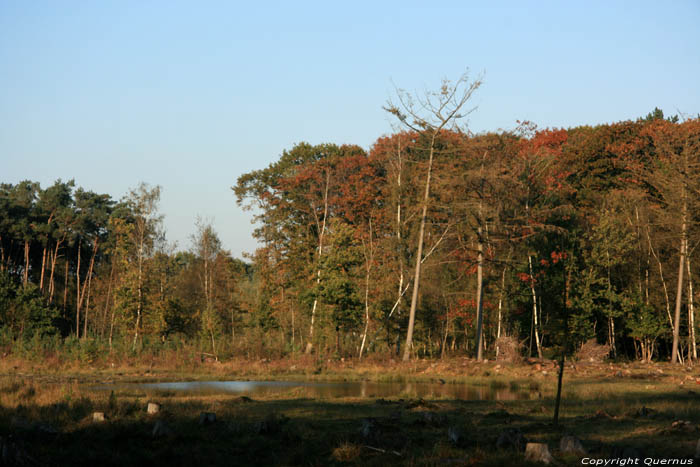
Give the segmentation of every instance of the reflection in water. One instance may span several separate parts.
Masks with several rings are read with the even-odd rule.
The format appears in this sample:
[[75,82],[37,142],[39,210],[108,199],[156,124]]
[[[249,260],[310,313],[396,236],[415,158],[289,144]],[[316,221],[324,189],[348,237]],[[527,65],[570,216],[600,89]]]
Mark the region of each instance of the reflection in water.
[[425,397],[470,400],[519,400],[533,398],[533,392],[462,384],[449,384],[422,382],[309,382],[287,381],[205,381],[203,382],[172,382],[119,385],[120,388],[160,390],[191,393],[224,394],[228,393],[252,396],[271,395],[290,392],[297,397],[320,398],[353,397],[371,398],[390,397],[421,398]]

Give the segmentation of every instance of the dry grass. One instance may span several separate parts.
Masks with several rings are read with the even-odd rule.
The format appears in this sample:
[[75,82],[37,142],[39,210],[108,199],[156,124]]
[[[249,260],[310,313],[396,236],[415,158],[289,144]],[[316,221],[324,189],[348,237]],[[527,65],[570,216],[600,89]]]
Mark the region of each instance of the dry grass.
[[362,446],[354,443],[344,442],[338,447],[334,449],[332,455],[334,459],[343,462],[350,462],[355,460],[362,455]]
[[[693,371],[668,372],[672,366],[601,366],[593,378],[566,368],[561,428],[550,425],[556,377],[546,364],[518,366],[517,371],[536,372],[530,379],[542,396],[533,400],[480,401],[432,399],[422,402],[389,398],[380,402],[364,398],[307,399],[292,391],[250,400],[225,394],[199,395],[145,389],[96,390],[93,381],[51,376],[6,376],[0,379],[0,436],[12,435],[42,465],[131,465],[151,463],[226,465],[234,458],[239,464],[292,465],[446,465],[513,465],[523,463],[520,454],[495,450],[495,440],[504,428],[519,428],[529,440],[548,443],[560,465],[580,465],[580,460],[564,457],[555,449],[563,432],[571,432],[581,439],[592,457],[612,457],[620,446],[632,447],[650,457],[693,455],[700,425],[700,389],[692,378],[678,382],[681,374],[692,377]],[[493,381],[492,389],[528,387],[529,382],[509,383],[505,376],[480,377],[480,382]],[[150,436],[156,420],[162,420],[173,432],[163,439]],[[453,425],[461,429],[465,439],[456,445],[449,441],[446,430]],[[200,412],[215,412],[217,421],[208,427],[198,424]],[[366,439],[360,431],[364,419],[372,419],[377,429]],[[145,409],[148,401],[160,403],[162,410],[157,416],[148,416]],[[92,422],[92,411],[105,412],[108,421],[102,423]],[[682,429],[672,427],[675,420],[689,421],[690,426]],[[496,365],[481,364],[480,370],[496,371]],[[506,368],[504,374],[514,374],[516,368]]]

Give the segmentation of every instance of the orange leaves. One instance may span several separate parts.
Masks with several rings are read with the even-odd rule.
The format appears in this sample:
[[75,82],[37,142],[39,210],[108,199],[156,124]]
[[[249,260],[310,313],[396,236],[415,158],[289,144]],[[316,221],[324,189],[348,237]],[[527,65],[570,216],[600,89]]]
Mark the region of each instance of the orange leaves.
[[342,158],[338,162],[335,168],[338,183],[330,201],[334,207],[335,215],[344,219],[351,224],[367,224],[381,195],[380,190],[385,182],[377,165],[362,153],[355,153]]
[[521,157],[538,156],[553,156],[557,157],[561,155],[564,144],[568,141],[568,131],[564,129],[547,129],[538,131],[530,139],[521,139],[519,153]]
[[534,284],[535,280],[530,274],[522,272],[518,272],[520,273],[517,273],[517,276],[520,281],[529,285]]
[[566,252],[562,252],[552,251],[551,254],[552,264],[556,264],[560,261],[567,259],[568,255]]
[[[454,306],[450,306],[446,314],[442,316],[443,320],[446,316],[449,319],[457,319],[461,320],[465,327],[471,327],[475,319],[477,304],[473,298],[464,298],[458,300]],[[495,305],[491,302],[484,299],[483,306],[484,310],[491,310],[495,309]]]

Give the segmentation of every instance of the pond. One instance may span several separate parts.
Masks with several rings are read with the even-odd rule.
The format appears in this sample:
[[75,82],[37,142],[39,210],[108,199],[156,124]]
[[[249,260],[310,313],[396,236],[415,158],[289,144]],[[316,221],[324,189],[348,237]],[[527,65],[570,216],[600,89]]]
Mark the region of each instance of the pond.
[[289,395],[308,398],[336,398],[343,397],[376,398],[394,397],[413,398],[429,397],[468,400],[522,400],[537,398],[539,393],[528,388],[505,387],[501,385],[481,386],[433,382],[370,382],[366,381],[344,382],[253,381],[198,381],[194,382],[171,382],[122,384],[101,387],[101,389],[154,390],[188,394],[230,394],[251,396]]

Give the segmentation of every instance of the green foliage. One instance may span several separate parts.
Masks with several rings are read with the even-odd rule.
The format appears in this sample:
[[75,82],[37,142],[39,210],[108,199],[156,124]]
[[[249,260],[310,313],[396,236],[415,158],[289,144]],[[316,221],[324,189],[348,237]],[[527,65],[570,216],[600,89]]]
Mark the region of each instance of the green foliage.
[[25,286],[15,283],[7,273],[0,271],[0,326],[6,327],[15,339],[29,339],[34,335],[49,335],[57,332],[53,322],[58,316],[58,310],[54,307],[46,304],[36,285],[29,283]]
[[595,275],[592,270],[588,269],[581,272],[575,276],[572,286],[571,309],[569,324],[572,338],[578,343],[585,342],[594,336],[594,333],[596,317],[603,307],[602,302],[602,294],[603,280]]
[[654,341],[663,335],[668,333],[668,329],[664,320],[663,313],[643,301],[642,298],[636,295],[625,295],[622,300],[622,306],[626,320],[625,322],[630,336],[640,341],[645,340]]
[[361,252],[354,239],[351,227],[335,220],[330,227],[329,244],[329,252],[321,258],[321,280],[316,289],[316,293],[322,303],[332,306],[332,322],[337,326],[347,329],[352,329],[359,324],[363,304],[358,291],[357,282],[358,274],[357,267],[362,264]]
[[[665,119],[664,113],[662,109],[655,107],[653,111],[649,113],[641,120],[646,122],[650,122],[656,120],[661,120]],[[668,121],[674,123],[678,123],[679,119],[678,115],[674,115],[667,118]]]

